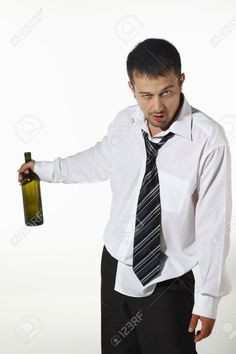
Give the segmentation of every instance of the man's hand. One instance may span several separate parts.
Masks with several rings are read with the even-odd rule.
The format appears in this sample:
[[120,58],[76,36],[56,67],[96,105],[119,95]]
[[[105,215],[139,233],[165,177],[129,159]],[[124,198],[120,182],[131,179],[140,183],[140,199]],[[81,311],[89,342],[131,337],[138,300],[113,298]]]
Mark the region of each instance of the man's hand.
[[20,184],[23,180],[23,176],[26,172],[26,174],[29,173],[29,169],[32,169],[30,170],[34,171],[35,160],[30,160],[29,162],[23,163],[20,167],[18,171],[17,169],[18,175],[18,182],[20,182]]
[[195,332],[199,319],[200,320],[202,324],[201,330],[197,331],[196,335],[195,336],[194,342],[197,342],[207,337],[211,334],[215,321],[215,319],[210,318],[202,316],[196,314],[192,314],[192,316],[189,327],[189,332]]

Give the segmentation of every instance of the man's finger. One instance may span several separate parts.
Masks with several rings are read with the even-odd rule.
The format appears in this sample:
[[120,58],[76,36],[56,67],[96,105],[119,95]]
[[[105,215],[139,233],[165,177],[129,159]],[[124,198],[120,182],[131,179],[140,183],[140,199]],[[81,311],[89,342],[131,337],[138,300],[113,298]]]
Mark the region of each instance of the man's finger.
[[194,342],[198,342],[204,338],[208,337],[208,336],[210,333],[208,335],[207,331],[202,328],[201,330],[197,331],[197,334],[194,339]]
[[191,320],[189,326],[188,331],[190,332],[194,332],[198,322],[199,316],[195,314],[192,314]]

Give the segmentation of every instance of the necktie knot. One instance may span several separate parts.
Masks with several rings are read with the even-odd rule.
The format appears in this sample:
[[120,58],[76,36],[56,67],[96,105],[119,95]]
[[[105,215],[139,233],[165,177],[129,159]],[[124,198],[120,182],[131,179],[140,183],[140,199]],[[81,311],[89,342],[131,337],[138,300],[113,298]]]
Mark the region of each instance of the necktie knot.
[[148,133],[142,129],[141,128],[144,139],[147,153],[149,157],[156,157],[159,149],[173,136],[174,136],[174,133],[170,132],[163,137],[160,141],[159,143],[155,143],[149,140],[148,137]]

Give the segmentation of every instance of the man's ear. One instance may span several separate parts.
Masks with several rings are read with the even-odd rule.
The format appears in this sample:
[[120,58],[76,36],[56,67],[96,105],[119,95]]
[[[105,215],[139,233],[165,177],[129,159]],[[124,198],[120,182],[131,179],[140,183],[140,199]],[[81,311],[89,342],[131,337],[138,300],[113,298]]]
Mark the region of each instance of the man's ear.
[[136,98],[135,94],[135,90],[133,84],[129,81],[128,80],[128,84],[130,88],[133,93],[135,98]]
[[186,74],[182,73],[179,79],[179,86],[182,91],[182,86],[185,79],[185,75]]

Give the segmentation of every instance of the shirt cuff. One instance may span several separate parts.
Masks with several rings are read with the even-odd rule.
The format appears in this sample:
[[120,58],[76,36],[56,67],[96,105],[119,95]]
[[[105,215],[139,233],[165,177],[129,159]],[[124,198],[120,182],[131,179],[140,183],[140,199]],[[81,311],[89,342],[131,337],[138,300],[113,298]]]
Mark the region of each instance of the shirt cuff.
[[34,170],[35,173],[39,176],[40,180],[48,182],[53,182],[53,176],[54,162],[48,161],[35,161]]
[[216,319],[216,317],[218,306],[220,299],[220,297],[215,297],[207,295],[202,295],[204,294],[197,293],[195,296],[195,301],[192,312],[193,313],[197,315],[206,317],[214,319]]

